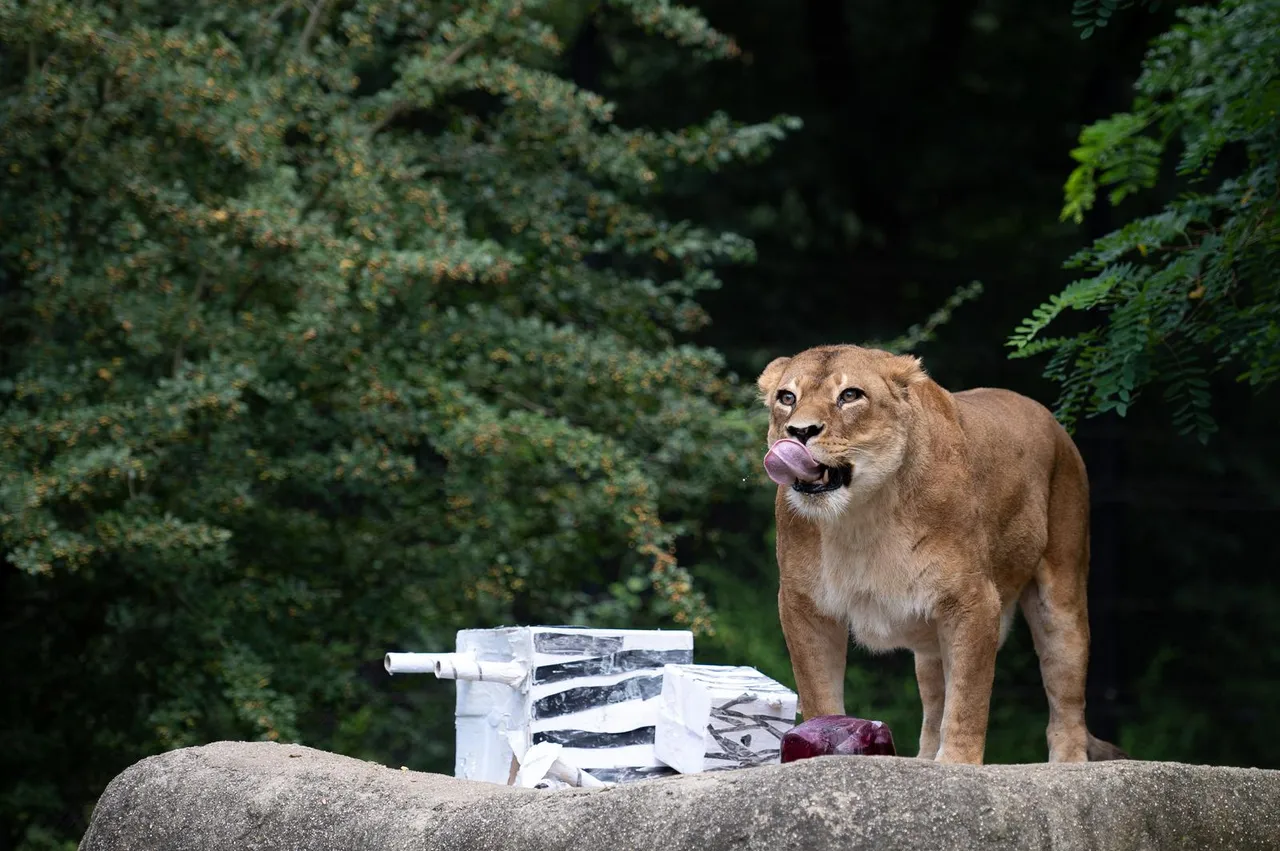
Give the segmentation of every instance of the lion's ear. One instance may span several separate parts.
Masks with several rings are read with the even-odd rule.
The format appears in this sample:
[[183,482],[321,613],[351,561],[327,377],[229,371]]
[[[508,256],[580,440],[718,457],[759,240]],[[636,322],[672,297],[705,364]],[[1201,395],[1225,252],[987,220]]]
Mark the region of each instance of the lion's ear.
[[762,400],[767,407],[771,402],[771,396],[791,358],[787,357],[779,357],[770,362],[758,378],[757,383]]
[[928,380],[928,376],[919,358],[911,355],[898,355],[889,359],[886,365],[885,375],[891,387],[904,398],[912,386]]

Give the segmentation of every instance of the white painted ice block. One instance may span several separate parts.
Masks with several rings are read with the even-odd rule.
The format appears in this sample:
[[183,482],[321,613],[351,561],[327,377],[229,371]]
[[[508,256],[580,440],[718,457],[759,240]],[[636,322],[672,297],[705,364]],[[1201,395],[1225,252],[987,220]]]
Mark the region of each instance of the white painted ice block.
[[428,671],[457,680],[455,777],[508,784],[513,773],[514,744],[522,756],[535,745],[545,742],[560,745],[559,760],[604,782],[621,782],[674,773],[656,757],[654,743],[664,664],[692,662],[693,635],[689,631],[603,629],[539,626],[462,630],[456,634],[456,653],[423,660],[424,654],[389,654],[385,663],[390,673]]
[[780,762],[781,737],[795,725],[798,695],[752,667],[684,664],[667,664],[663,670],[663,684],[655,740],[655,750],[659,760],[684,774],[748,767]]

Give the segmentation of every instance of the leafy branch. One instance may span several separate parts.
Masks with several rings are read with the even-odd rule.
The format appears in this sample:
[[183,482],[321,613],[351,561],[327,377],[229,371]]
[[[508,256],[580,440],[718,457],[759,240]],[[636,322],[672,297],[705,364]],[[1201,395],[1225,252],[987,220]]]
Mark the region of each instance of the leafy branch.
[[[1065,422],[1110,411],[1124,416],[1148,385],[1160,385],[1177,430],[1206,442],[1217,428],[1210,412],[1212,376],[1231,369],[1236,380],[1260,389],[1280,379],[1280,216],[1280,118],[1280,0],[1227,0],[1218,6],[1179,9],[1180,24],[1152,42],[1145,59],[1132,109],[1085,127],[1071,156],[1078,163],[1066,181],[1061,219],[1081,222],[1103,193],[1112,207],[1157,186],[1163,161],[1177,151],[1175,178],[1185,191],[1156,214],[1138,217],[1073,255],[1064,266],[1089,272],[1036,308],[1008,337],[1012,357],[1051,355],[1045,374],[1061,385],[1057,414]],[[1092,316],[1092,326],[1076,334],[1045,338],[1040,336],[1070,312]],[[1122,4],[1089,0],[1075,9],[1108,17]],[[1229,148],[1241,155],[1220,163],[1219,154]]]
[[976,300],[982,293],[984,288],[981,282],[975,280],[969,284],[957,287],[953,294],[922,323],[911,326],[903,335],[886,342],[869,343],[870,346],[898,353],[904,353],[912,351],[922,344],[933,340],[938,329],[950,321],[955,311],[965,303]]
[[[1074,0],[1072,8],[1073,26],[1081,30],[1081,39],[1087,39],[1099,28],[1105,28],[1118,11],[1127,9],[1135,5],[1135,0]],[[1159,8],[1162,0],[1137,0],[1138,4],[1153,12]]]

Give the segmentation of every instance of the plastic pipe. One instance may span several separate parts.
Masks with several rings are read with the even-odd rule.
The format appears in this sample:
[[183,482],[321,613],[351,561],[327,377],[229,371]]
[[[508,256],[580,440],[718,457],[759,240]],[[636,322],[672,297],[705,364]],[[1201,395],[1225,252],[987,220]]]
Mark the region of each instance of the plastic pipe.
[[487,661],[478,660],[473,654],[453,653],[439,655],[434,664],[434,673],[438,678],[482,682],[495,682],[514,687],[526,678],[528,669],[520,663]]
[[389,674],[414,673],[412,674],[430,673],[434,674],[436,662],[441,656],[453,655],[446,653],[420,653],[394,652],[385,654],[384,666]]

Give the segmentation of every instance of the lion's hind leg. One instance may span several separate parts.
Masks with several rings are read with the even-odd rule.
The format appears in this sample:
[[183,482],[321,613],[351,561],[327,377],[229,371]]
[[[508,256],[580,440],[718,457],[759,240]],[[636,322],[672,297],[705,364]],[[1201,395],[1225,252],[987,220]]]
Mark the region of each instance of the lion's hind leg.
[[1050,713],[1047,735],[1050,762],[1082,762],[1087,760],[1088,733],[1085,721],[1085,688],[1089,642],[1089,631],[1083,584],[1061,576],[1055,577],[1052,570],[1044,562],[1036,577],[1023,591],[1020,601],[1022,610],[1030,628],[1039,660]]
[[1056,462],[1053,470],[1047,507],[1048,531],[1047,545],[1030,582],[1020,594],[1021,608],[1032,632],[1050,712],[1047,734],[1050,762],[1079,762],[1126,757],[1119,749],[1090,735],[1085,722],[1086,680],[1090,645],[1087,592],[1090,556],[1089,491],[1087,476],[1081,455],[1060,426]]

